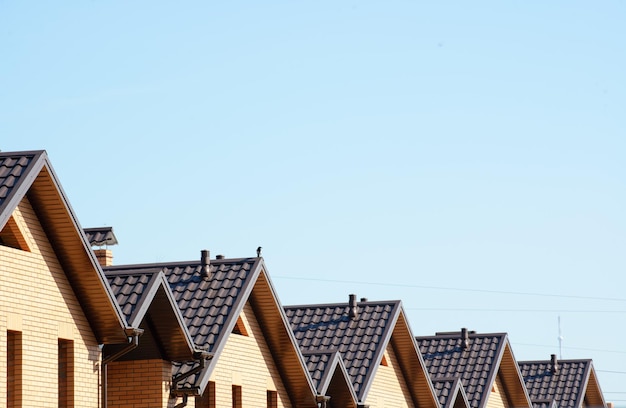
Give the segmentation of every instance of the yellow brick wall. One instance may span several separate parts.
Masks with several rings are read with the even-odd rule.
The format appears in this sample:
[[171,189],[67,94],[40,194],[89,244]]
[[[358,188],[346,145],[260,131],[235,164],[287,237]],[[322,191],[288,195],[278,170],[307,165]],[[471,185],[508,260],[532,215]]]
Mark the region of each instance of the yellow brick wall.
[[222,352],[218,357],[217,363],[210,379],[215,382],[215,394],[216,408],[232,408],[232,385],[240,385],[242,389],[242,406],[260,408],[266,407],[268,390],[278,391],[278,407],[286,408],[291,407],[289,398],[262,332],[251,306],[247,302],[241,315],[248,332],[248,337],[231,333]]
[[491,390],[489,390],[489,395],[486,406],[488,408],[510,408],[506,398],[499,374],[496,379],[495,383]]
[[398,363],[397,357],[392,347],[389,345],[384,355],[387,362],[387,366],[380,365],[377,370],[373,382],[366,399],[366,404],[369,404],[370,408],[414,408],[411,398],[410,393],[406,384]]
[[[171,382],[171,362],[162,360],[140,360],[136,361],[116,361],[108,364],[107,370],[108,374],[108,408],[155,408],[173,406],[174,400],[170,401],[169,395]],[[192,408],[192,404],[186,407]]]
[[58,407],[58,338],[73,340],[74,370],[75,383],[73,399],[76,407],[99,407],[99,362],[100,354],[96,340],[68,281],[28,200],[24,199],[12,215],[25,234],[31,252],[0,246],[0,408],[7,407],[7,330],[22,332],[22,407]]

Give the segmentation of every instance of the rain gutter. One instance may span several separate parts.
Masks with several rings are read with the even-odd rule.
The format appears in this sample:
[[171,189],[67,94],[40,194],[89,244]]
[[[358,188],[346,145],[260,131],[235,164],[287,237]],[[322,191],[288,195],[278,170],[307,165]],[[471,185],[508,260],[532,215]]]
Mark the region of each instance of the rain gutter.
[[138,347],[139,343],[139,337],[144,333],[144,329],[134,328],[126,328],[125,331],[128,342],[127,346],[110,356],[103,359],[101,365],[102,375],[102,396],[101,396],[103,408],[108,408],[108,400],[107,396],[108,382],[108,364],[118,359],[124,355]]

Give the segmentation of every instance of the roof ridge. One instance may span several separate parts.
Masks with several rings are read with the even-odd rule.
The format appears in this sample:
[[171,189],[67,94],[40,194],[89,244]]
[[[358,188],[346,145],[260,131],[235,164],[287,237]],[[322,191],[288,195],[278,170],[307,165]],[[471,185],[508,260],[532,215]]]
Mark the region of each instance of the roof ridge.
[[[122,270],[155,268],[160,267],[175,266],[186,265],[184,266],[195,265],[200,265],[202,260],[198,259],[197,260],[183,261],[160,262],[150,263],[126,264],[106,266],[108,267],[104,268],[108,271]],[[246,261],[256,261],[258,257],[243,257],[239,258],[217,259],[211,259],[211,265],[216,264],[225,264],[236,263]]]
[[[343,302],[324,303],[314,304],[309,304],[287,305],[283,305],[283,309],[296,309],[318,307],[341,306],[348,306],[348,301]],[[401,300],[397,299],[395,300],[388,300],[374,301],[370,300],[362,302],[357,300],[357,305],[394,305],[394,308],[397,304],[401,304]]]

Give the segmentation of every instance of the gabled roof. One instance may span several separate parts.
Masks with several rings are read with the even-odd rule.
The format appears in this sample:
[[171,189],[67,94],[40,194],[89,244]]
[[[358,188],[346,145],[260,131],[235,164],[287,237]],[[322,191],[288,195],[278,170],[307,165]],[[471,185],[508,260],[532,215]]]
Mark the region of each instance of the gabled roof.
[[559,408],[602,407],[607,407],[593,367],[592,359],[571,360],[558,360],[558,370],[553,373],[551,360],[531,361],[522,361],[518,362],[522,374],[531,400],[536,408],[545,406],[545,402],[554,400]]
[[[130,360],[158,358],[171,361],[189,361],[194,359],[194,352],[200,351],[194,345],[164,274],[158,270],[138,272],[107,272],[108,281],[125,316],[127,321],[132,327],[141,328],[144,332],[137,348],[121,357],[120,360]],[[115,346],[105,347],[105,356],[116,353]]]
[[442,408],[467,408],[470,406],[461,381],[460,378],[454,378],[441,378],[432,380],[433,386],[438,396],[438,400]]
[[[413,338],[400,301],[364,301],[356,303],[356,316],[351,319],[349,303],[288,306],[284,308],[301,350],[305,355],[310,352],[321,353],[339,353],[346,368],[359,403],[364,403],[387,346],[392,345],[397,353],[400,367],[415,404],[421,407],[437,407],[438,403],[423,362]],[[319,375],[313,370],[312,376]]]
[[307,368],[310,373],[318,394],[327,396],[332,395],[333,406],[350,407],[356,407],[357,403],[357,397],[351,383],[350,377],[341,356],[337,351],[333,352],[324,352],[308,351],[303,353]]
[[[246,302],[250,302],[262,328],[275,362],[283,375],[282,379],[294,405],[316,407],[315,398],[315,389],[309,376],[302,356],[299,352],[297,346],[268,275],[262,258],[239,258],[237,259],[216,259],[210,261],[208,278],[203,275],[204,267],[200,261],[134,265],[111,266],[104,269],[109,273],[125,271],[135,273],[146,271],[161,271],[165,276],[180,310],[187,328],[196,346],[205,350],[213,355],[204,368],[177,384],[177,391],[202,394],[209,381],[210,376]],[[173,369],[174,377],[182,376],[199,366],[194,363],[175,363]]]
[[443,333],[432,336],[421,336],[416,338],[432,380],[455,378],[460,378],[469,402],[472,408],[485,408],[492,388],[498,376],[501,378],[505,393],[513,407],[531,407],[520,372],[513,356],[508,337],[506,333],[483,334],[468,332],[468,345],[464,348],[461,332],[454,333]]
[[71,207],[45,152],[45,151],[4,152],[0,153],[0,231],[6,225],[19,203],[27,196],[38,217],[86,315],[91,325],[97,339],[101,343],[123,343],[127,341],[125,331],[127,324],[109,286]]

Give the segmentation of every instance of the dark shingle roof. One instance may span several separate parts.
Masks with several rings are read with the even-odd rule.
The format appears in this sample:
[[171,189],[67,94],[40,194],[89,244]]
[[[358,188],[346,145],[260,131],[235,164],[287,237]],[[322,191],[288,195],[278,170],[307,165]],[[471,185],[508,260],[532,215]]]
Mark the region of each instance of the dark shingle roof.
[[[349,317],[349,307],[348,303],[338,304],[294,306],[288,306],[284,308],[294,334],[305,357],[308,352],[327,353],[338,352],[341,356],[351,380],[356,395],[362,400],[365,386],[379,363],[390,338],[390,334],[400,309],[400,301],[391,301],[387,302],[359,302],[357,308],[358,317],[353,320]],[[318,361],[316,365],[309,364],[309,369],[314,368],[311,372],[312,377],[320,377],[325,366]]]
[[558,370],[555,374],[550,370],[552,361],[526,361],[518,362],[521,371],[531,400],[535,408],[547,407],[546,403],[553,400],[557,403],[559,408],[581,408],[585,402],[585,393],[588,389],[592,368],[592,361],[588,359],[580,360],[558,360]]
[[[214,353],[221,338],[231,333],[224,328],[234,325],[240,311],[235,309],[236,304],[242,306],[247,298],[248,293],[244,293],[244,288],[248,282],[258,258],[212,260],[210,264],[210,279],[205,279],[202,275],[202,266],[200,261],[137,265],[116,266],[106,267],[105,272],[110,276],[122,272],[136,276],[160,271],[164,274],[193,342],[197,347]],[[140,290],[144,277],[135,281],[135,286],[129,284],[124,295],[125,309],[132,314],[133,302],[137,296],[134,292]],[[178,387],[190,389],[198,386],[197,381],[203,373],[201,372],[186,379]],[[196,364],[176,362],[173,366],[173,375],[186,372],[193,368]],[[117,285],[121,287],[124,282],[120,281]]]
[[239,259],[212,260],[210,266],[211,279],[202,278],[202,267],[199,261],[182,262],[176,263],[118,266],[104,268],[106,272],[123,271],[136,274],[143,271],[160,271],[164,273],[170,286],[172,292],[195,344],[210,352],[214,351],[218,337],[224,334],[223,329],[227,322],[238,317],[233,315],[233,308],[237,300],[242,294],[242,290],[253,268],[254,263],[257,258],[243,258]]
[[[203,368],[190,376],[190,371],[198,367],[199,363],[175,359],[172,369],[174,380],[171,391],[185,393],[203,393],[210,375],[228,338],[247,301],[260,312],[257,318],[263,328],[263,334],[273,351],[272,355],[281,373],[285,373],[282,379],[296,405],[304,407],[316,406],[314,386],[309,377],[302,357],[298,350],[267,275],[262,258],[249,258],[227,259],[220,258],[210,261],[208,277],[203,276],[204,265],[199,261],[105,267],[105,272],[111,277],[116,274],[138,275],[157,272],[163,276],[181,313],[181,319],[196,347],[214,355]],[[144,283],[139,280],[128,284],[124,299],[128,304],[130,313],[135,298],[134,293]],[[123,287],[125,283],[122,279],[116,286]]]
[[460,392],[463,399],[464,395],[461,382],[459,378],[441,378],[439,379],[432,380],[433,386],[438,397],[438,400],[442,408],[450,408],[454,406],[455,399]]
[[113,231],[113,227],[98,227],[94,228],[84,228],[83,230],[91,246],[116,245],[118,242]]
[[303,354],[307,368],[311,376],[315,386],[319,391],[322,380],[328,375],[327,371],[330,367],[331,360],[336,353],[328,352],[309,352]]
[[[198,351],[185,325],[184,320],[164,275],[159,268],[130,272],[119,271],[107,273],[107,279],[112,289],[128,323],[133,327],[144,329],[138,348],[124,355],[123,359],[135,359],[158,358],[170,360],[192,360],[194,352]],[[116,352],[114,347],[105,347],[105,354]]]
[[19,152],[14,154],[10,154],[4,153],[0,158],[0,206],[2,206],[3,202],[11,193],[17,185],[20,178],[27,169],[32,160],[41,152]]
[[501,358],[505,345],[507,337],[505,333],[489,334],[470,334],[469,349],[463,350],[460,333],[456,334],[446,334],[433,336],[417,337],[416,339],[432,380],[442,379],[457,378],[461,380],[471,407],[476,408],[483,406],[489,394],[490,388],[499,367]]
[[107,275],[107,279],[125,316],[126,320],[130,322],[132,316],[143,297],[146,292],[146,289],[152,280],[155,273],[159,273],[157,269],[156,271],[145,271],[141,273],[133,274],[127,274]]

